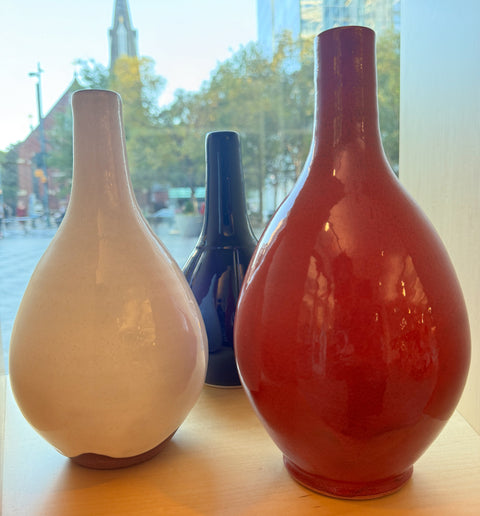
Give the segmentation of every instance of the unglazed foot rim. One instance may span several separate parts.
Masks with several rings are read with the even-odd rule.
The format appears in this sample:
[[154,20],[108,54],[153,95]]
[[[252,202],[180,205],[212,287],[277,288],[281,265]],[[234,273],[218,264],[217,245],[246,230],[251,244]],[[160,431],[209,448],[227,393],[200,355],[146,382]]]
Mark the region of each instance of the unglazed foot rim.
[[305,487],[320,494],[334,498],[356,500],[363,500],[378,498],[392,494],[400,489],[409,479],[413,472],[413,466],[411,466],[405,471],[398,475],[370,482],[350,482],[334,480],[319,476],[313,475],[301,469],[284,456],[284,463],[287,470],[293,479]]
[[158,454],[166,445],[176,432],[176,430],[157,446],[147,451],[137,455],[128,457],[121,457],[117,458],[99,454],[91,453],[86,453],[70,458],[71,461],[81,466],[93,469],[119,469],[135,465],[149,460]]
[[242,384],[226,385],[216,384],[210,383],[206,383],[205,381],[205,384],[207,387],[223,389],[240,389],[242,388]]

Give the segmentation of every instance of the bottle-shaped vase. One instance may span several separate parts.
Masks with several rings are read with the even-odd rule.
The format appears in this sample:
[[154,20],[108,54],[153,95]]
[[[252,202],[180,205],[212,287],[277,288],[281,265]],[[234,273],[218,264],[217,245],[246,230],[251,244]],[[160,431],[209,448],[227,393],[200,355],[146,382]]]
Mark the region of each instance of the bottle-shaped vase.
[[391,170],[384,155],[378,123],[374,32],[368,28],[351,26],[328,30],[316,37],[316,105],[312,146],[303,172],[260,239],[242,286],[235,322],[235,350],[241,378],[250,399],[267,430],[284,455],[285,466],[297,481],[319,492],[342,498],[373,498],[398,490],[412,474],[413,464],[437,436],[455,408],[464,387],[470,358],[470,335],[465,304],[457,277],[445,248],[435,230]]
[[233,330],[236,307],[242,282],[256,243],[247,215],[239,135],[232,131],[219,131],[210,133],[206,136],[206,199],[203,226],[196,246],[184,267],[184,272],[199,305],[206,327],[209,349],[209,360],[206,378],[206,384],[225,387],[241,386],[234,356]]
[[73,94],[72,102],[74,119],[74,163],[71,199],[62,223],[31,277],[17,314],[12,334],[10,354],[10,376],[14,396],[25,417],[36,430],[59,451],[81,465],[98,468],[116,468],[138,463],[155,455],[175,432],[195,404],[204,383],[208,355],[205,329],[199,309],[181,270],[167,251],[153,236],[136,203],[128,171],[123,128],[121,99],[115,92],[100,90],[81,90]]

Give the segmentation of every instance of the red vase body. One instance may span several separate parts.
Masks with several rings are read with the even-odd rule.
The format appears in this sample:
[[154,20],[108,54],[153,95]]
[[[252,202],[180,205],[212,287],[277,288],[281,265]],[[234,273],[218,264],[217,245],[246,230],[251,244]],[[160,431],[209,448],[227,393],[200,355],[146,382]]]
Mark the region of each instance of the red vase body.
[[283,453],[286,467],[297,481],[317,491],[341,498],[373,498],[395,491],[412,475],[412,465],[433,441],[451,415],[462,393],[470,361],[470,340],[468,318],[461,289],[447,253],[434,229],[400,184],[386,161],[380,139],[376,98],[375,35],[369,28],[343,27],[324,32],[316,38],[316,116],[311,151],[301,177],[262,235],[244,280],[235,321],[235,349],[241,380],[257,413],[269,433]]

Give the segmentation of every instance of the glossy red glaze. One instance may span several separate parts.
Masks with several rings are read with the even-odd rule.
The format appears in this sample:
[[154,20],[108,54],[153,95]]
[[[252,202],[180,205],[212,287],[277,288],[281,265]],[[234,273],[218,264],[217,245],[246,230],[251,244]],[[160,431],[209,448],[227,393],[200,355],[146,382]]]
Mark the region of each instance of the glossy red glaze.
[[260,240],[243,283],[235,323],[235,350],[242,383],[263,424],[284,455],[288,471],[301,483],[325,494],[347,498],[370,498],[396,491],[411,475],[412,465],[439,433],[456,406],[464,386],[470,358],[469,326],[463,296],[449,257],[433,227],[403,189],[385,159],[379,135],[376,95],[374,32],[363,27],[342,27],[324,32],[317,37],[317,81],[315,129],[310,155],[297,185],[278,210]]

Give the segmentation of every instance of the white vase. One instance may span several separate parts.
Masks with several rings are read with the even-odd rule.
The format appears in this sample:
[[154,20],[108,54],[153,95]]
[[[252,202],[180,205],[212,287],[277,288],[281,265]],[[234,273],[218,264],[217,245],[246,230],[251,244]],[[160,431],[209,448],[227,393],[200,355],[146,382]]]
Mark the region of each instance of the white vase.
[[167,251],[153,236],[137,206],[129,177],[122,121],[121,99],[115,92],[101,90],[84,90],[74,93],[72,101],[74,118],[74,168],[72,194],[66,215],[50,245],[34,271],[18,311],[12,334],[10,353],[10,376],[14,396],[25,417],[36,430],[59,451],[82,465],[101,468],[120,467],[143,461],[156,454],[184,420],[199,396],[205,377],[208,350],[205,329],[199,309],[182,272]]

